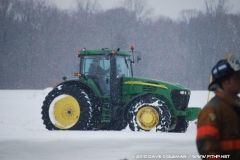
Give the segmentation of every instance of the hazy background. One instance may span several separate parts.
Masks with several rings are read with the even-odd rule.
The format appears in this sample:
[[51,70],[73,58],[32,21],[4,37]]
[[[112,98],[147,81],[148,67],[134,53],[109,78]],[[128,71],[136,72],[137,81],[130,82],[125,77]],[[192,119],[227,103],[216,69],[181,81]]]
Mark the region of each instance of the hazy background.
[[[205,0],[147,0],[149,6],[152,8],[153,16],[160,16],[160,15],[169,17],[175,19],[179,18],[179,13],[183,10],[194,9],[204,11],[205,9]],[[55,5],[56,5],[61,9],[65,9],[72,10],[76,9],[76,0],[47,0],[50,2]],[[97,0],[98,2],[101,6],[103,10],[106,10],[112,8],[116,8],[120,6],[121,6],[121,2],[124,0]],[[240,1],[238,0],[229,0],[229,1],[231,8],[231,12],[234,13],[239,13],[240,9]]]
[[[198,0],[192,0],[199,4],[200,9],[197,8],[189,9],[184,8],[177,16],[171,15],[174,9],[178,11],[179,1],[160,1],[162,5],[154,5],[154,0],[128,0],[116,1],[92,0],[76,0],[76,4],[72,8],[62,9],[64,5],[69,5],[69,3],[63,4],[58,1],[58,8],[54,3],[49,0],[0,0],[0,89],[42,89],[47,87],[51,87],[62,81],[62,76],[72,77],[77,70],[79,61],[76,55],[77,51],[84,47],[88,49],[99,49],[107,47],[114,49],[119,48],[125,50],[129,50],[130,44],[135,44],[135,50],[142,52],[142,59],[141,63],[135,66],[135,76],[144,77],[163,80],[178,83],[193,90],[205,90],[209,82],[210,71],[212,67],[217,61],[228,53],[233,51],[240,59],[240,15],[236,6],[236,1],[224,0],[202,0],[201,6]],[[165,6],[169,11],[164,14],[156,13],[160,9],[155,6]],[[187,7],[191,2],[182,0],[180,1]]]

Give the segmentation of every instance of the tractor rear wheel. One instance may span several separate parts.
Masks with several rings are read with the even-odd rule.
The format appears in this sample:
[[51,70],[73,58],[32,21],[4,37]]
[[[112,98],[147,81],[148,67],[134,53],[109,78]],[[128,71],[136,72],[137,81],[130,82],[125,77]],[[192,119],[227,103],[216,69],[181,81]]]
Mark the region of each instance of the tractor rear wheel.
[[92,112],[90,100],[87,94],[80,87],[76,86],[63,84],[53,89],[46,97],[42,107],[42,116],[43,122],[47,129],[50,130],[85,130],[87,129],[92,116]]
[[161,132],[168,132],[168,128],[171,122],[171,115],[169,110],[166,104],[162,101],[154,97],[148,96],[141,99],[136,100],[132,103],[130,108],[128,112],[127,119],[129,126],[129,128],[133,131],[141,131],[139,130],[149,131],[156,128],[156,132],[160,131]]

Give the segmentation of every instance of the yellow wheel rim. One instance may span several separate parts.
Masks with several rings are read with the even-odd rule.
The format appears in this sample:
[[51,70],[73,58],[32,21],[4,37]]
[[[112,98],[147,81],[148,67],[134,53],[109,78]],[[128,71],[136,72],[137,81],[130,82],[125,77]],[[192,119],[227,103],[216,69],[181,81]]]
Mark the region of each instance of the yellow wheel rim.
[[80,117],[80,106],[76,99],[73,97],[69,95],[61,95],[54,100],[50,106],[50,110],[49,114],[51,121],[54,125],[56,127],[62,129],[68,129],[75,125],[78,121]]
[[156,127],[159,122],[159,115],[157,111],[153,107],[147,106],[142,108],[138,111],[136,119],[137,123],[139,126],[141,128],[145,130],[150,130]]

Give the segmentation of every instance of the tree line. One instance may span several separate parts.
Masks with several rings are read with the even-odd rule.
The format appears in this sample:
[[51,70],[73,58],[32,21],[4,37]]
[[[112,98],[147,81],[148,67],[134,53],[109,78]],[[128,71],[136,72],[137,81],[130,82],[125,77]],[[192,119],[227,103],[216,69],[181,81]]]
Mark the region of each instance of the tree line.
[[76,10],[70,12],[65,10],[61,10],[44,0],[0,0],[0,89],[42,89],[48,87],[52,87],[56,84],[62,81],[62,76],[73,77],[74,72],[78,71],[79,60],[76,53],[83,48],[90,49],[100,49],[104,48],[130,50],[129,45],[134,44],[136,50],[141,52],[142,59],[139,64],[135,64],[135,76],[162,80],[177,83],[193,90],[198,89],[206,89],[209,82],[210,72],[213,65],[221,58],[230,52],[234,52],[239,58],[240,45],[240,14],[231,14],[228,0],[205,0],[206,7],[205,11],[189,10],[182,11],[178,20],[174,20],[170,18],[161,16],[157,17],[153,17],[151,8],[148,4],[146,0],[123,0],[119,7],[103,11],[96,0],[77,0],[77,5]]

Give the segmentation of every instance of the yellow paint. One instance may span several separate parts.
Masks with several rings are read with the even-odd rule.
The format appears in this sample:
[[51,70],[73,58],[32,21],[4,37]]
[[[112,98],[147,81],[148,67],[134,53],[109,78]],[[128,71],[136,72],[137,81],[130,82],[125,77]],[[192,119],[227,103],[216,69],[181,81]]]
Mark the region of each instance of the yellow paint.
[[[210,91],[208,91],[207,104],[209,101],[210,95]],[[212,81],[212,74],[210,77],[210,84]]]
[[142,108],[137,112],[136,120],[139,127],[145,130],[150,130],[156,127],[159,122],[159,115],[155,108],[154,108],[150,106],[146,106]]
[[130,84],[141,85],[150,86],[157,87],[161,88],[168,89],[165,85],[157,84],[148,83],[139,81],[128,81],[124,83],[126,84]]
[[56,102],[53,109],[53,113],[55,118],[55,121],[54,126],[61,129],[66,129],[70,128],[75,125],[80,117],[80,106],[77,101],[74,97],[68,95],[68,96],[65,97],[61,99]]

